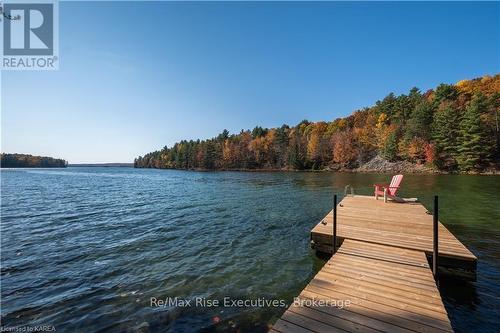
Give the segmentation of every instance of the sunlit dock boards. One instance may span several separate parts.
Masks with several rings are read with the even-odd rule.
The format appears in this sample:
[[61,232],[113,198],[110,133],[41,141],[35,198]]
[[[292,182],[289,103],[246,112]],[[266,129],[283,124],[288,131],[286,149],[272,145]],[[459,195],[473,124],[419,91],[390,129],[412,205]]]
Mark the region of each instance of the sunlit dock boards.
[[[337,251],[302,291],[294,302],[274,325],[271,331],[276,333],[379,332],[453,332],[452,328],[427,258],[433,255],[433,217],[424,206],[416,202],[408,203],[385,202],[368,196],[347,196],[337,206]],[[439,268],[466,271],[470,278],[475,279],[477,259],[464,245],[436,219],[438,234]],[[311,230],[311,245],[319,251],[333,254],[333,212],[331,212]]]
[[[273,326],[271,332],[278,333],[369,332],[453,332],[452,328],[425,255],[422,251],[418,251],[357,241],[346,239],[336,254],[332,257],[298,296],[299,301],[292,304],[278,321]],[[318,304],[321,300],[329,305]],[[316,304],[311,301],[316,300]]]
[[[340,245],[344,239],[349,239],[422,251],[428,256],[432,256],[433,246],[433,217],[421,203],[398,203],[390,201],[386,203],[381,199],[377,200],[372,196],[348,196],[342,200],[337,209],[337,240]],[[450,232],[439,222],[439,264],[441,268],[465,270],[474,280],[477,262],[477,258]],[[331,212],[311,230],[311,243],[316,250],[332,254],[333,224],[333,214]]]

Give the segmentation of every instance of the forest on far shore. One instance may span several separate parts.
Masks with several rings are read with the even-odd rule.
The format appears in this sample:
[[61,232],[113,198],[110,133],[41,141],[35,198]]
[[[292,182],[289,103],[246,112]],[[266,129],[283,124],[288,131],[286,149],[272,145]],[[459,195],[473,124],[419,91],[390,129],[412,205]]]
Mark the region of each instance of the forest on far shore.
[[3,168],[49,168],[54,167],[61,168],[67,166],[67,161],[61,159],[57,159],[50,157],[27,155],[29,154],[17,154],[1,153],[1,159],[0,166]]
[[258,126],[251,130],[243,130],[239,133],[232,134],[225,130],[216,137],[205,140],[184,140],[163,149],[135,158],[134,167],[156,168],[223,170],[254,169],[275,170],[343,170],[357,168],[378,156],[390,162],[405,161],[442,171],[453,172],[479,172],[498,168],[500,153],[499,111],[500,107],[500,74],[462,81],[455,84],[441,84],[434,89],[423,92],[414,87],[408,93],[397,96],[391,93],[371,106],[354,112],[350,116],[329,121],[312,122],[304,120],[295,126],[283,125],[277,128],[263,128]]

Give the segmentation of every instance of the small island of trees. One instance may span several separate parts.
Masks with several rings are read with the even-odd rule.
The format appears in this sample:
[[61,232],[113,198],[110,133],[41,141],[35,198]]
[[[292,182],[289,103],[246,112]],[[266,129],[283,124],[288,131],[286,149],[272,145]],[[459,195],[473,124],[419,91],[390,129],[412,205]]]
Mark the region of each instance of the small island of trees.
[[342,170],[358,168],[376,157],[395,162],[403,161],[437,170],[452,172],[479,172],[489,169],[497,169],[500,153],[499,117],[500,99],[500,74],[469,80],[463,80],[454,85],[444,84],[423,93],[417,88],[411,89],[408,94],[396,95],[391,93],[371,107],[356,111],[352,115],[329,122],[310,122],[305,120],[292,127],[285,125],[278,128],[263,128],[258,126],[251,130],[243,130],[237,134],[231,134],[226,130],[213,139],[184,141],[135,159],[134,167],[157,168],[224,170],[247,169],[315,170],[327,169]]
[[25,154],[17,154],[1,153],[1,162],[0,166],[3,168],[62,168],[67,167],[68,162],[63,159],[58,159],[50,157],[40,156],[36,156]]

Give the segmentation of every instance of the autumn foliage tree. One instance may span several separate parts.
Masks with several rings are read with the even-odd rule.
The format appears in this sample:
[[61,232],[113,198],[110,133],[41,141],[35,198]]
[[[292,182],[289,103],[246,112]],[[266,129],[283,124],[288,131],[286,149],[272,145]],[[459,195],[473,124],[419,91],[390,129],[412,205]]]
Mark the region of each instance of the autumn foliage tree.
[[332,138],[333,146],[333,161],[340,164],[344,166],[352,166],[356,160],[358,156],[357,146],[355,142],[355,138],[352,131],[346,130],[334,134]]
[[356,111],[350,116],[329,121],[312,122],[305,120],[294,126],[283,125],[276,128],[266,128],[259,126],[233,134],[225,130],[215,137],[207,140],[183,140],[173,145],[137,158],[135,162],[135,167],[224,170],[248,169],[289,169],[298,170],[336,168],[355,168],[377,155],[391,161],[404,161],[431,166],[441,170],[467,172],[499,167],[500,149],[500,75],[460,81],[456,84],[444,84],[423,93],[418,88],[412,88],[408,94],[396,95],[391,93],[371,107],[364,108]]

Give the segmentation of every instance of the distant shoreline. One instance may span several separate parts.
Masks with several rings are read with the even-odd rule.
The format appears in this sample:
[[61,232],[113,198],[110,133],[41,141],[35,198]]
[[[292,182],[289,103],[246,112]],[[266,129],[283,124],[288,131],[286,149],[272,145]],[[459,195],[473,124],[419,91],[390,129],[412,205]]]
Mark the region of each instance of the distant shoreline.
[[68,167],[134,167],[134,164],[132,163],[77,163],[73,164],[68,164]]
[[[350,173],[362,173],[366,174],[370,173],[383,174],[436,174],[445,175],[449,174],[476,175],[500,175],[500,168],[497,166],[481,170],[475,170],[467,172],[456,170],[440,170],[429,165],[413,163],[406,161],[401,161],[391,162],[386,160],[378,156],[364,163],[357,167],[353,167],[337,164],[332,164],[319,169],[302,169],[280,168],[265,167],[259,168],[177,168],[173,167],[161,168],[150,167],[157,169],[185,170],[190,171],[229,171],[252,172],[327,172]],[[135,165],[135,168],[150,168]]]
[[9,153],[1,153],[1,157],[0,166],[2,168],[65,168],[68,164],[66,160],[62,159],[45,156],[38,156],[29,154]]

